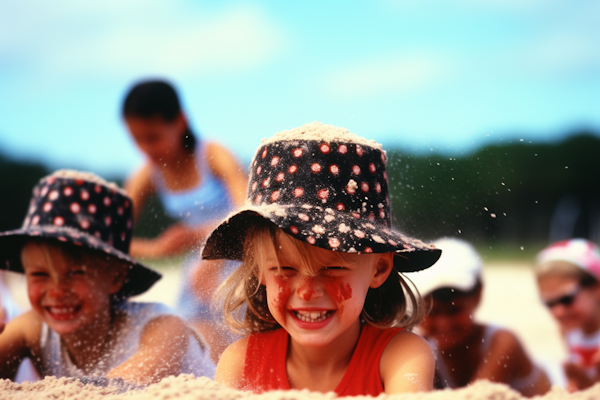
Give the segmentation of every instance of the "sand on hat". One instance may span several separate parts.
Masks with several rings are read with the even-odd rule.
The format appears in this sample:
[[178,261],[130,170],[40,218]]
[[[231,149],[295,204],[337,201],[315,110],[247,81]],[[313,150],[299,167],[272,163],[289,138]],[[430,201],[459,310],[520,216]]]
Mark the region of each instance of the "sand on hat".
[[[132,389],[124,392],[121,385],[98,386],[93,384],[84,384],[77,379],[48,377],[39,382],[17,384],[7,380],[0,380],[0,397],[4,399],[25,400],[38,400],[67,398],[71,400],[83,399],[88,400],[137,400],[150,399],[161,400],[172,399],[251,400],[330,400],[336,397],[332,392],[324,394],[305,390],[277,391],[260,394],[236,390],[219,385],[207,378],[195,378],[190,375],[181,375],[177,377],[168,377],[157,383],[142,389]],[[479,381],[467,387],[454,390],[444,390],[425,393],[413,393],[393,396],[381,395],[376,399],[431,400],[465,400],[469,399],[514,400],[524,399],[521,395],[504,385],[485,381]],[[600,384],[589,389],[571,395],[556,387],[546,394],[535,399],[546,400],[571,399],[576,400],[600,398]],[[363,399],[367,396],[357,396],[358,399]]]
[[382,145],[374,140],[369,140],[349,132],[347,129],[314,121],[292,129],[282,131],[269,138],[262,139],[261,145],[264,145],[278,141],[305,140],[310,140],[328,142],[340,142],[351,143],[365,146],[369,146],[383,151]]
[[128,196],[125,190],[118,186],[116,183],[107,181],[93,173],[67,169],[61,169],[54,172],[50,175],[43,177],[42,180],[45,180],[53,178],[58,178],[80,180],[84,180],[90,182],[99,184],[107,187],[123,195]]

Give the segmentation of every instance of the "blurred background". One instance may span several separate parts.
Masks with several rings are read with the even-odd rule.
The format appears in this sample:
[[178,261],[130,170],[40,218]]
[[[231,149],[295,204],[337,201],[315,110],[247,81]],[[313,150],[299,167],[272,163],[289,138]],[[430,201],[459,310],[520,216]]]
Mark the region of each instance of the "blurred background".
[[[486,251],[531,254],[549,241],[577,235],[600,241],[600,2],[592,0],[463,0],[427,1],[401,0],[284,2],[280,1],[120,0],[88,1],[0,0],[0,231],[21,225],[33,184],[42,176],[60,167],[87,170],[120,183],[144,162],[119,117],[123,96],[133,83],[144,78],[166,78],[176,85],[194,130],[202,137],[223,143],[247,165],[262,138],[315,120],[343,127],[384,144],[389,156],[391,198],[396,227],[428,240],[444,235],[464,237]],[[157,203],[151,203],[145,221],[136,229],[150,236],[165,227]]]

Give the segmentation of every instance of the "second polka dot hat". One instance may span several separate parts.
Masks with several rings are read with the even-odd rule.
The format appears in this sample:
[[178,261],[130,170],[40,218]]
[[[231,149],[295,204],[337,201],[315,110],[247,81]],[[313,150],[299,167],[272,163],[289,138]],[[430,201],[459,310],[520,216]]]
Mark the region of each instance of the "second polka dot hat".
[[126,297],[142,293],[151,287],[162,275],[146,267],[128,255],[132,232],[132,201],[116,184],[110,183],[93,174],[70,170],[60,170],[40,180],[34,188],[28,211],[23,224],[20,229],[0,233],[0,267],[17,272],[23,272],[20,256],[21,248],[27,238],[38,237],[85,247],[113,256],[130,264],[126,281],[118,295]]
[[314,122],[297,128],[279,133],[272,138],[263,140],[251,164],[246,206],[226,218],[208,237],[203,253],[205,259],[227,259],[242,260],[243,246],[246,230],[257,216],[268,219],[293,237],[324,249],[352,253],[396,253],[394,265],[401,272],[418,271],[429,267],[440,257],[441,251],[416,239],[408,237],[392,229],[386,170],[386,155],[379,144],[350,133],[345,129]]

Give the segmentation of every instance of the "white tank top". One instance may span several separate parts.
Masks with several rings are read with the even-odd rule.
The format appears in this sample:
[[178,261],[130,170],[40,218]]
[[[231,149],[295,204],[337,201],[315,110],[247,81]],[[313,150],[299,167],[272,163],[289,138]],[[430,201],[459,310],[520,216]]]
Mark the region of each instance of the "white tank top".
[[[117,337],[113,338],[114,342],[109,352],[95,367],[91,373],[85,373],[73,364],[65,346],[63,346],[59,335],[49,328],[47,324],[42,324],[41,340],[40,344],[41,350],[41,360],[40,373],[41,377],[49,376],[66,377],[105,376],[112,369],[120,365],[134,355],[139,349],[139,342],[142,331],[148,323],[158,317],[168,315],[174,315],[173,311],[165,305],[158,303],[147,303],[125,302],[118,309],[126,314],[125,322]],[[208,346],[200,342],[199,336],[190,334],[188,350],[183,359],[180,373],[192,374],[197,377],[204,376],[214,378],[215,366],[210,358]]]

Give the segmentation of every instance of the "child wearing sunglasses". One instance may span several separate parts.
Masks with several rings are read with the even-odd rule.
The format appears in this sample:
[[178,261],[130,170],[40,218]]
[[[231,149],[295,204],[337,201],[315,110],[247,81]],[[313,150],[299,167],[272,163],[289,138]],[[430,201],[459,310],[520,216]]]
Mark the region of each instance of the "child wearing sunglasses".
[[422,295],[429,311],[419,326],[419,332],[430,342],[436,357],[435,387],[439,389],[446,388],[459,388],[482,379],[505,384],[525,396],[542,395],[550,389],[550,383],[544,371],[533,362],[515,334],[508,330],[494,325],[481,323],[473,317],[480,303],[483,289],[482,272],[483,263],[475,249],[467,242],[452,238],[443,238],[432,243],[443,252],[438,262],[426,270],[407,274]]
[[583,239],[571,239],[554,243],[539,253],[537,257],[536,276],[541,299],[559,325],[568,349],[568,360],[564,365],[564,370],[567,381],[567,390],[572,391],[582,390],[600,381],[600,283],[600,248],[590,241]]

